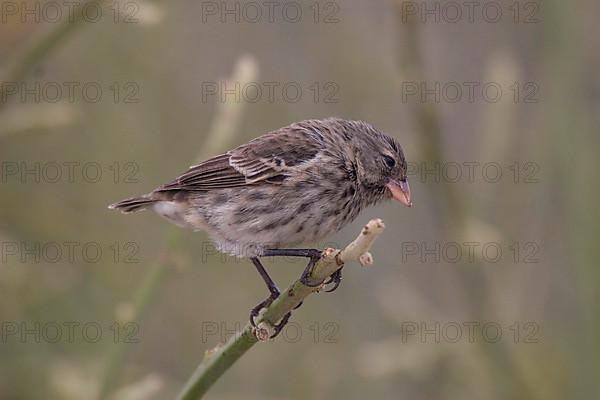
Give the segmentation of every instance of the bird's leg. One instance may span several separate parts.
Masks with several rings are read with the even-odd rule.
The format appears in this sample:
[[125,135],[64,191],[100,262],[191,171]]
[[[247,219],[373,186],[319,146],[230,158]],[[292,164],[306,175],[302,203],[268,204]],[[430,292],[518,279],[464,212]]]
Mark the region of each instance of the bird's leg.
[[322,256],[322,251],[317,249],[298,249],[295,248],[291,249],[264,249],[262,256],[279,256],[300,257],[304,257],[313,259],[317,260]]
[[303,272],[300,280],[305,286],[312,287],[316,287],[320,286],[323,282],[316,283],[316,284],[310,281],[310,275],[316,263],[323,253],[319,250],[315,249],[265,249],[263,252],[263,256],[273,256],[296,257],[306,257],[310,259],[309,262]]
[[[333,288],[325,291],[331,292],[337,289],[341,282],[342,276],[341,269],[339,269],[329,277],[329,279],[324,282],[314,283],[310,281],[310,276],[316,263],[320,258],[322,254],[321,250],[313,249],[265,249],[263,252],[263,256],[279,256],[302,257],[310,258],[309,262],[304,270],[300,279],[301,283],[309,287],[317,287],[322,285],[323,283],[328,284],[332,283],[334,284]],[[299,304],[296,308],[300,306]]]
[[[280,294],[280,292],[276,285],[269,275],[260,261],[258,257],[253,257],[250,259],[263,279],[270,292],[269,298],[267,298],[252,309],[250,313],[250,321],[252,326],[256,327],[255,319],[259,314],[260,310],[269,306]],[[275,330],[271,337],[272,338],[276,337],[287,323],[292,313],[288,312],[279,323],[274,326]]]
[[251,260],[267,286],[268,289],[273,297],[276,298],[279,296],[280,292],[278,288],[260,261],[258,257],[252,257]]

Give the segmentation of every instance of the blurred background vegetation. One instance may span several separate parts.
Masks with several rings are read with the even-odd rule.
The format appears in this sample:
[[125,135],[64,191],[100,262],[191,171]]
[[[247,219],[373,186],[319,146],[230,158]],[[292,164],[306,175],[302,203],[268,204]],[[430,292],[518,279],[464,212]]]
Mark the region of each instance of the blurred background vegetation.
[[[410,210],[389,202],[364,212],[355,223],[330,240],[339,246],[354,238],[360,226],[374,216],[384,218],[388,229],[374,246],[375,266],[368,271],[349,264],[340,290],[312,297],[294,315],[292,324],[277,341],[254,347],[219,381],[208,396],[214,399],[347,399],[378,398],[592,399],[600,397],[600,299],[597,239],[600,235],[598,169],[600,90],[599,2],[591,1],[478,2],[470,22],[468,8],[461,3],[462,17],[447,2],[353,1],[315,2],[298,0],[285,16],[280,2],[269,21],[268,6],[258,2],[262,17],[238,2],[239,16],[219,14],[226,8],[236,10],[236,2],[98,2],[81,18],[84,3],[76,3],[72,22],[64,6],[59,19],[49,2],[3,2],[0,29],[0,166],[0,259],[0,399],[172,399],[205,353],[246,323],[249,309],[265,296],[265,287],[249,263],[215,254],[203,233],[180,230],[148,212],[125,217],[105,207],[124,197],[144,193],[174,177],[197,159],[212,155],[293,121],[330,116],[367,120],[400,140],[413,169],[410,179],[415,206]],[[268,269],[283,288],[299,275],[303,264],[290,260],[269,261]],[[440,99],[408,91],[424,82],[433,91],[440,82]],[[502,88],[502,96],[494,102],[480,93],[486,82]],[[497,182],[480,167],[492,162],[503,175]],[[247,88],[236,96],[221,92],[223,81],[228,89]],[[472,102],[468,97],[465,82],[477,82]],[[470,182],[466,163],[480,162]],[[470,260],[465,243],[477,243]],[[268,83],[276,83],[272,100],[268,96]],[[464,90],[457,102],[455,84]],[[457,164],[463,178],[454,179]],[[93,23],[98,8],[103,16]],[[494,23],[497,8],[503,15]],[[303,92],[294,100],[296,86]]]

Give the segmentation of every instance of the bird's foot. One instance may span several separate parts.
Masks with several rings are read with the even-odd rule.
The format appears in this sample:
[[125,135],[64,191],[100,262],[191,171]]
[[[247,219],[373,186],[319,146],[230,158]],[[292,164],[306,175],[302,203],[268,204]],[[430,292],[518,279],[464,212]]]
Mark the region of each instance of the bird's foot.
[[[256,319],[259,315],[261,310],[268,308],[272,304],[274,300],[278,298],[280,293],[273,291],[268,298],[264,300],[252,309],[250,313],[250,322],[253,328],[257,328]],[[278,335],[288,322],[291,316],[291,312],[288,312],[281,320],[281,321],[273,326],[273,332],[270,337],[272,339]]]
[[341,268],[335,271],[331,276],[327,278],[323,281],[316,283],[312,282],[310,277],[313,271],[314,267],[321,256],[320,252],[319,255],[311,258],[300,279],[300,282],[304,285],[310,287],[317,287],[326,286],[330,284],[334,284],[332,288],[325,290],[327,292],[332,292],[336,290],[339,286],[341,282],[342,278],[342,273]]
[[308,287],[320,287],[324,282],[320,282],[316,283],[311,280],[311,275],[316,264],[320,257],[320,253],[318,256],[314,256],[310,258],[309,262],[303,272],[300,278],[300,282],[304,285]]
[[327,289],[324,291],[330,293],[334,291],[340,286],[342,279],[342,268],[340,268],[333,273],[323,284],[326,286],[332,284],[333,284],[333,287]]

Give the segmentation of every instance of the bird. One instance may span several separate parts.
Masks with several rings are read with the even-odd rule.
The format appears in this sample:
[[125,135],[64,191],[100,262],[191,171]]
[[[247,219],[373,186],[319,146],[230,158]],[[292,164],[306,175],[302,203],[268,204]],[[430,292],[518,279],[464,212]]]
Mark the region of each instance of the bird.
[[[108,207],[128,214],[149,208],[176,225],[206,232],[221,252],[238,257],[247,258],[254,264],[270,292],[268,297],[250,311],[250,321],[253,327],[260,310],[268,306],[280,295],[280,291],[260,261],[261,257],[276,256],[306,257],[310,260],[301,277],[302,283],[311,286],[333,283],[335,291],[341,280],[341,268],[325,282],[310,282],[310,272],[321,255],[321,250],[296,248],[300,245],[314,243],[335,233],[354,220],[364,208],[392,198],[408,207],[412,206],[410,187],[407,180],[407,164],[402,147],[397,139],[379,130],[368,122],[331,117],[324,119],[307,119],[269,132],[235,148],[192,166],[172,181],[162,185],[147,194],[122,200]],[[290,312],[275,327],[274,337],[288,321]]]

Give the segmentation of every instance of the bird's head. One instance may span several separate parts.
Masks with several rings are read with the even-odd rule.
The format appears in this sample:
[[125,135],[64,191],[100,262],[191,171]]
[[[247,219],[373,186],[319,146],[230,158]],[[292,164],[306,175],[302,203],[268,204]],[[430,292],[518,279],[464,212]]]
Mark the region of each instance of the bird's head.
[[407,165],[402,148],[396,139],[381,132],[365,122],[359,134],[354,135],[358,180],[367,190],[380,195],[384,198],[392,198],[409,207],[412,206],[410,189],[407,179]]

